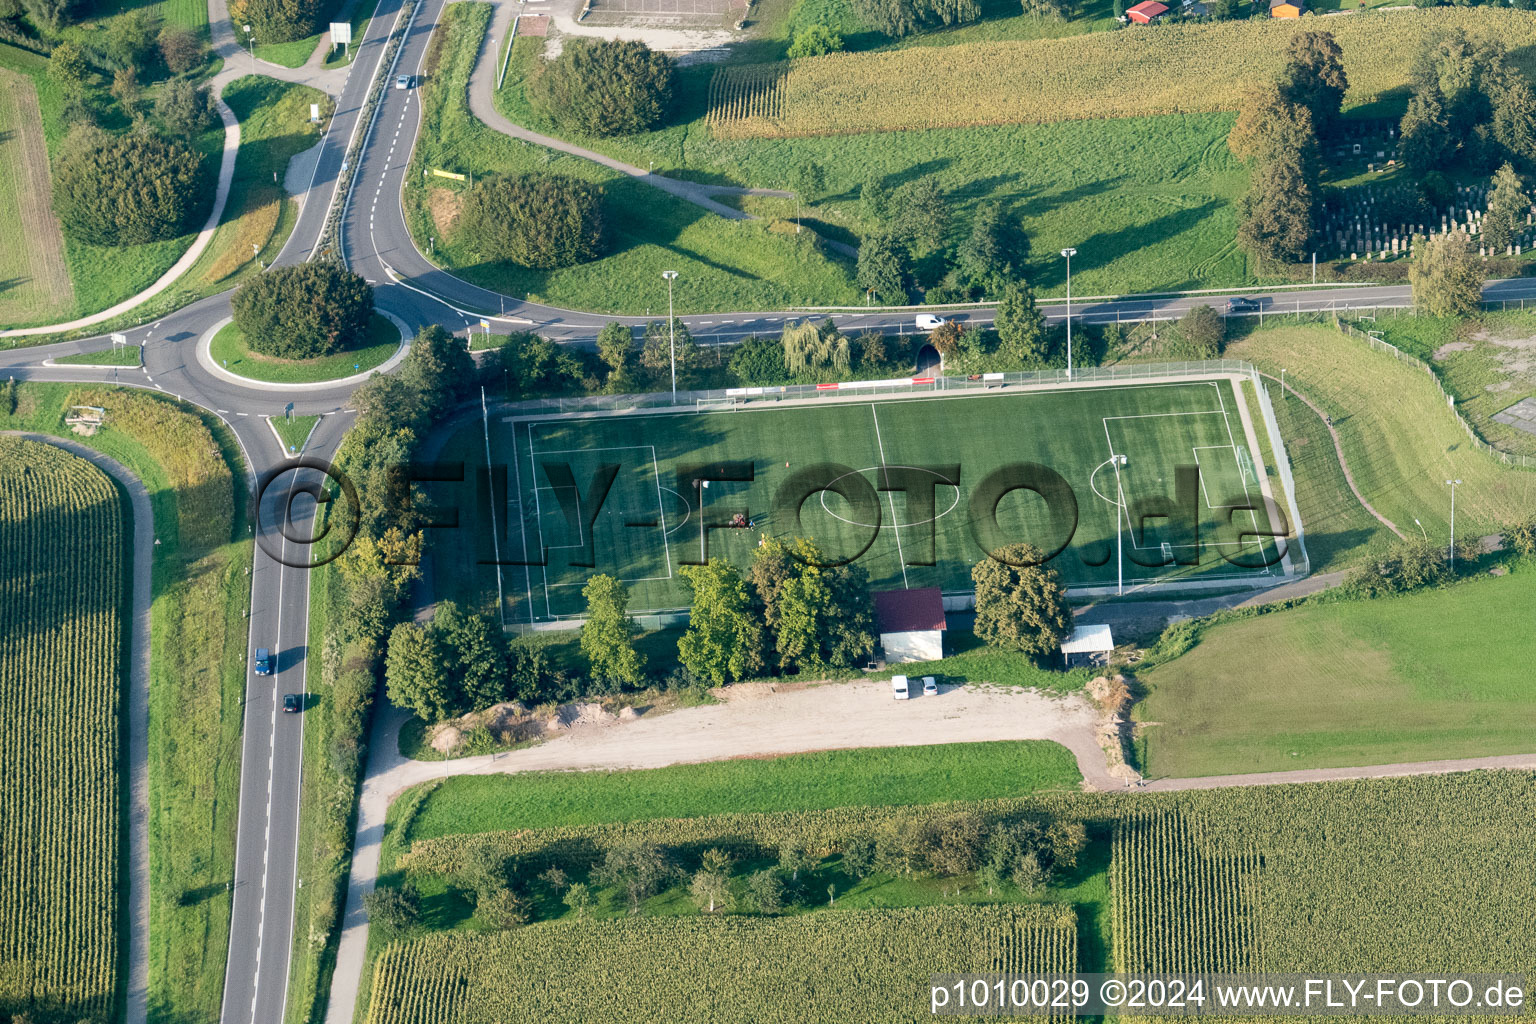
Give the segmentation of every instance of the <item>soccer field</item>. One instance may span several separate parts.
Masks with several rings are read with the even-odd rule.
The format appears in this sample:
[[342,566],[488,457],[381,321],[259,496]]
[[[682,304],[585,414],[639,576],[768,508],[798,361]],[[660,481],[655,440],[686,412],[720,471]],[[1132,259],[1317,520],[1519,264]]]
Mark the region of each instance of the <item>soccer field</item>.
[[[494,595],[496,570],[480,563],[500,560],[504,622],[527,623],[581,614],[581,588],[591,575],[605,572],[629,583],[635,613],[686,608],[690,595],[678,568],[707,554],[746,567],[763,535],[812,538],[832,559],[854,559],[868,571],[874,589],[930,587],[967,592],[971,567],[997,545],[1025,540],[1046,551],[1072,588],[1137,588],[1171,584],[1238,585],[1277,581],[1290,570],[1285,542],[1258,535],[1289,532],[1288,513],[1263,498],[1281,493],[1265,465],[1261,419],[1249,413],[1251,383],[1222,379],[788,404],[762,403],[726,411],[520,419],[491,417],[487,438],[478,423],[452,446],[468,463],[469,479],[481,477],[486,448],[506,479],[477,489],[476,509],[462,513],[477,542],[435,540],[449,574],[472,574]],[[1185,501],[1179,501],[1177,473],[1186,466]]]

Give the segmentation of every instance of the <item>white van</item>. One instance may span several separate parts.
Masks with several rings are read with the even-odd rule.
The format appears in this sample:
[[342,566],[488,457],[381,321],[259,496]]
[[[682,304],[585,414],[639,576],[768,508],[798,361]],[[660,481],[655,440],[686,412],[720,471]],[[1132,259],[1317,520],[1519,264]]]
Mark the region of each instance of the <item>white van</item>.
[[918,314],[915,318],[915,324],[918,330],[923,331],[930,331],[935,330],[944,325],[945,321],[941,318],[932,314]]
[[908,678],[904,675],[895,675],[891,680],[894,700],[908,700],[909,696]]

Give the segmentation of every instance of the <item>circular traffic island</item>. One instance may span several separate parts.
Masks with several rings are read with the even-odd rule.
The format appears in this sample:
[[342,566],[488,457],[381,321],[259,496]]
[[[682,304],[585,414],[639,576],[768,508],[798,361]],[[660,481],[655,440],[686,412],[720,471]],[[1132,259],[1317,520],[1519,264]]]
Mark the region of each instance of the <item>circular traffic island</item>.
[[388,362],[401,347],[403,340],[400,330],[383,315],[374,312],[363,338],[355,346],[323,356],[303,359],[288,359],[265,355],[250,349],[238,325],[231,320],[214,335],[208,352],[214,363],[234,375],[256,381],[279,384],[317,383],[338,380],[366,373]]

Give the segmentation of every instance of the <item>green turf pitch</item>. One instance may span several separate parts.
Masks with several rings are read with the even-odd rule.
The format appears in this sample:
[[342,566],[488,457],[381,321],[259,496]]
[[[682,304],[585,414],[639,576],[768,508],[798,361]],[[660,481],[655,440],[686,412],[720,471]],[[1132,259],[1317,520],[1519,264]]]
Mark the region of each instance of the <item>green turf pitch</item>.
[[[1113,586],[1122,565],[1127,586],[1193,580],[1236,583],[1283,576],[1274,542],[1241,536],[1241,530],[1269,530],[1249,439],[1239,410],[1243,389],[1224,380],[793,405],[759,404],[722,412],[522,420],[492,417],[489,441],[493,462],[506,465],[506,491],[484,499],[469,521],[483,524],[493,506],[502,561],[537,561],[542,550],[546,565],[503,567],[502,586],[506,622],[542,620],[581,613],[581,587],[594,572],[611,574],[630,584],[632,612],[685,608],[690,596],[678,566],[699,559],[707,533],[708,553],[746,567],[762,535],[811,537],[829,556],[856,557],[877,589],[932,586],[964,591],[988,540],[1028,540],[1047,550],[1066,545],[1053,561],[1071,587]],[[1049,467],[1063,479],[1076,501],[1076,516],[1048,517],[1045,499],[1030,490],[1013,490],[996,501],[996,530],[978,533],[976,495],[1001,467],[1027,463]],[[862,505],[830,490],[812,495],[796,513],[781,496],[789,481],[814,464],[835,464],[865,482]],[[1176,499],[1176,470],[1198,466],[1198,535],[1183,518],[1150,518],[1131,530],[1129,511],[1144,511],[1147,500]],[[688,482],[689,467],[750,465],[752,482],[715,481],[703,489]],[[751,520],[750,528],[703,529],[704,524],[729,521],[738,511]],[[911,482],[931,480],[931,508],[914,499]],[[613,476],[606,498],[594,509],[594,481]],[[884,489],[902,482],[895,467],[906,467],[909,491]],[[1260,510],[1232,512],[1250,501]],[[1121,494],[1128,512],[1117,517]]]

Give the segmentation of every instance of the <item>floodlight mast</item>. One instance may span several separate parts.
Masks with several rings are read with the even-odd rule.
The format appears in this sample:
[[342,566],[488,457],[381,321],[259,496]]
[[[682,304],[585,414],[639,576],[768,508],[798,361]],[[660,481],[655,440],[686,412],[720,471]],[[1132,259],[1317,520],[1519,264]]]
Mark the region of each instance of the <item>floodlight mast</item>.
[[677,387],[675,337],[675,319],[673,313],[673,282],[678,276],[678,272],[671,270],[667,270],[662,273],[663,278],[667,281],[669,304],[668,326],[669,330],[669,348],[670,352],[672,404],[676,406],[677,398]]
[[1061,250],[1061,255],[1066,259],[1066,332],[1067,354],[1067,376],[1070,381],[1073,372],[1072,357],[1071,310],[1071,257],[1077,254],[1077,249],[1069,247]]

